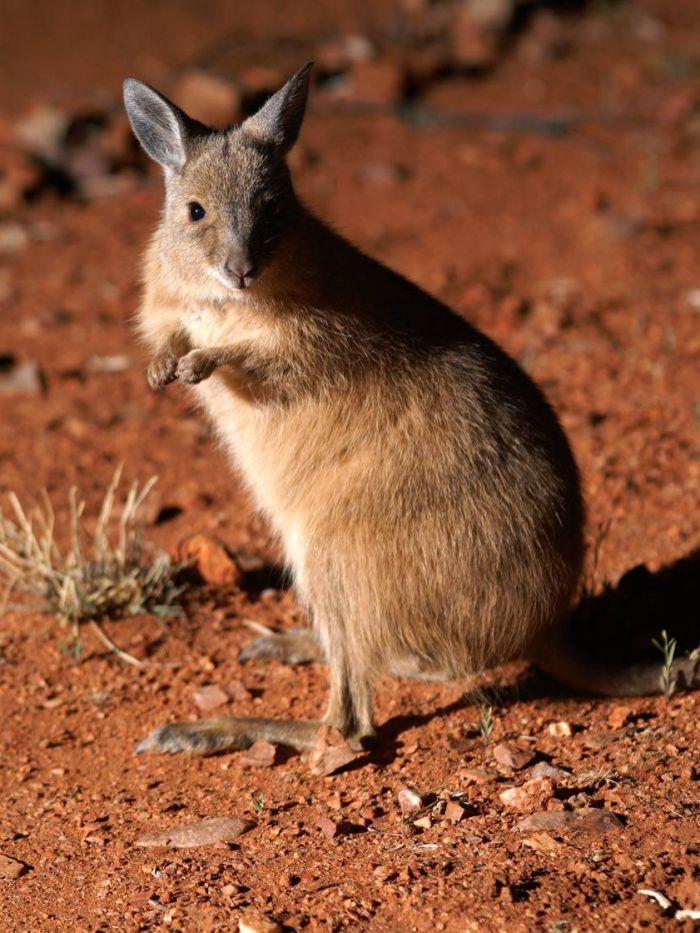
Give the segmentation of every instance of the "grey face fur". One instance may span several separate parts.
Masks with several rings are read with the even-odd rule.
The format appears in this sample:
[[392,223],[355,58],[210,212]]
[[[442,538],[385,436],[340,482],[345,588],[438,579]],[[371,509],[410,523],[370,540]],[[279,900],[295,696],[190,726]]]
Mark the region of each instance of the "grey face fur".
[[298,207],[284,158],[298,137],[305,110],[311,63],[304,66],[253,116],[240,125],[221,132],[212,130],[192,119],[161,94],[139,80],[127,79],[124,84],[124,103],[132,128],[147,154],[163,167],[166,184],[165,216],[158,235],[174,269],[198,295],[207,294],[213,299],[227,300],[256,285],[286,235],[292,230]]

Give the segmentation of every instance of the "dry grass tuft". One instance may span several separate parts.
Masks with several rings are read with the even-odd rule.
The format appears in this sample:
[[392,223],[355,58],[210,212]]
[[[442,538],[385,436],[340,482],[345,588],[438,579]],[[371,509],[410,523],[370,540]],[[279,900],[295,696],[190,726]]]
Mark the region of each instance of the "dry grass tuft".
[[106,491],[92,533],[86,529],[85,505],[74,487],[69,492],[70,514],[69,545],[62,551],[56,542],[54,509],[45,491],[39,505],[27,511],[13,492],[9,494],[10,514],[5,514],[0,508],[0,575],[6,579],[4,606],[9,606],[12,593],[20,591],[38,598],[40,610],[54,612],[62,621],[72,623],[76,630],[81,622],[132,615],[145,611],[164,616],[175,612],[184,587],[174,582],[181,565],[173,565],[166,553],[157,551],[144,539],[144,523],[138,513],[156,482],[155,476],[142,487],[133,482],[120,503],[117,494],[121,476],[119,467]]

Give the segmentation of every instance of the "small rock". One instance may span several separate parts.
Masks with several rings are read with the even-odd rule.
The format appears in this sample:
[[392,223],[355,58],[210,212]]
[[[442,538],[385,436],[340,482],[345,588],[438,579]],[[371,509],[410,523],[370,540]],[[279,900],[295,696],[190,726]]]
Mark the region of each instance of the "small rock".
[[222,687],[218,685],[207,685],[196,689],[192,693],[192,697],[198,708],[204,712],[208,712],[217,708],[229,702],[230,697],[226,690]]
[[459,823],[466,815],[466,809],[459,801],[451,799],[447,802],[444,813],[446,819],[453,823]]
[[275,745],[263,740],[256,740],[245,753],[241,758],[241,763],[249,767],[272,767],[275,763],[277,755],[277,749]]
[[237,702],[243,702],[251,699],[252,695],[251,691],[247,689],[241,680],[234,680],[228,684],[228,692],[233,700]]
[[543,777],[533,779],[518,787],[508,788],[500,793],[499,798],[505,805],[521,811],[527,811],[543,805],[554,796],[554,786],[550,778]]
[[140,847],[156,847],[191,848],[219,843],[229,843],[255,826],[253,822],[238,818],[212,818],[200,822],[155,833],[146,834],[138,838],[135,844]]
[[571,772],[553,765],[545,761],[541,761],[534,766],[531,773],[533,778],[537,778],[546,777],[552,779],[554,782],[565,779],[571,776]]
[[467,768],[460,770],[459,775],[468,783],[482,785],[495,781],[499,775],[495,772],[488,769],[476,768]]
[[519,770],[525,767],[531,763],[535,757],[535,752],[529,749],[506,743],[499,743],[493,749],[493,756],[499,764],[506,766],[515,770]]
[[228,80],[201,70],[193,70],[185,73],[180,79],[173,91],[173,100],[189,115],[208,126],[220,129],[227,128],[241,119],[241,95],[237,87]]
[[556,851],[561,848],[561,844],[555,840],[552,836],[545,832],[540,832],[524,839],[522,843],[535,851],[542,853],[551,853]]
[[241,572],[223,542],[211,535],[204,533],[198,533],[187,538],[178,545],[176,558],[180,561],[189,561],[206,585],[225,586],[237,584],[241,581]]
[[432,825],[432,821],[430,815],[425,815],[413,821],[413,825],[418,828],[425,829],[430,829]]
[[308,766],[312,773],[321,776],[329,776],[356,759],[357,755],[352,749],[337,729],[327,726],[319,728],[318,738],[308,757]]
[[424,798],[415,788],[409,787],[404,787],[398,794],[397,798],[400,810],[404,814],[408,814],[420,811],[424,806]]
[[622,829],[624,825],[620,818],[610,811],[584,807],[573,811],[551,811],[535,813],[522,820],[518,825],[519,831],[574,832],[579,832],[599,834],[613,830]]
[[29,242],[29,236],[27,231],[23,225],[15,221],[7,221],[0,224],[0,255],[12,255],[16,254],[25,248]]
[[12,356],[0,356],[0,394],[7,393],[23,393],[38,394],[44,391],[46,385],[44,376],[42,371],[36,362],[31,360],[21,364],[17,363]]
[[281,924],[275,921],[268,915],[255,911],[248,911],[239,918],[239,933],[282,933],[283,928]]
[[547,728],[548,728],[548,733],[553,736],[558,737],[570,737],[573,733],[572,727],[570,723],[566,721],[550,722]]
[[625,724],[630,714],[629,708],[621,705],[613,707],[608,716],[608,721],[612,729],[621,729]]
[[0,854],[0,877],[9,880],[15,880],[21,877],[29,871],[29,866],[23,862],[13,857],[2,854]]
[[326,817],[320,817],[317,822],[317,826],[326,837],[330,839],[335,838],[343,832],[343,820],[336,820]]

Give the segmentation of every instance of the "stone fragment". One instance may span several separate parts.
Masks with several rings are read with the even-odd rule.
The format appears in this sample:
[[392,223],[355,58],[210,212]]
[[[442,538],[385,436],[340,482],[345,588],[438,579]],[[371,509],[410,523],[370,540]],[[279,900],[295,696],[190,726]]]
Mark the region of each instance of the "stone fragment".
[[277,749],[275,745],[264,740],[256,740],[245,753],[241,758],[241,763],[248,767],[268,768],[274,766],[277,756]]
[[218,817],[172,829],[146,834],[138,838],[135,844],[140,847],[158,847],[191,848],[208,845],[231,842],[255,826],[253,822],[238,818],[230,818]]
[[546,832],[540,832],[528,837],[523,840],[523,844],[538,852],[547,854],[555,852],[561,848],[561,844]]
[[413,821],[413,825],[418,828],[423,829],[430,829],[432,825],[432,821],[430,815],[425,815]]
[[425,806],[423,796],[415,788],[406,786],[398,794],[397,798],[400,810],[404,814],[408,814],[420,811]]
[[493,756],[499,764],[506,766],[515,770],[519,770],[530,764],[535,759],[535,752],[531,749],[522,747],[508,743],[500,743],[493,747]]
[[570,737],[573,733],[572,725],[566,721],[550,722],[547,728],[550,735],[557,737]]
[[500,800],[507,806],[524,812],[542,806],[554,796],[554,785],[550,778],[543,777],[532,779],[521,786],[508,788],[500,793]]
[[173,99],[186,113],[206,125],[219,129],[227,128],[241,119],[241,95],[239,89],[230,81],[202,70],[190,70],[183,74],[173,91]]
[[541,761],[534,766],[531,773],[533,778],[538,778],[545,777],[549,778],[554,782],[565,779],[571,776],[571,772],[553,765],[545,761]]
[[328,726],[320,727],[316,742],[308,757],[308,767],[313,774],[327,776],[332,774],[349,764],[356,759],[357,754],[349,745],[337,729]]
[[32,360],[17,364],[13,356],[0,356],[0,394],[11,394],[16,393],[39,394],[45,389],[45,378],[38,364]]
[[29,871],[29,866],[20,860],[0,853],[0,878],[8,880],[15,880],[21,877]]
[[204,533],[197,533],[181,541],[177,548],[177,559],[181,561],[190,561],[192,566],[206,584],[217,586],[225,586],[237,584],[241,581],[241,573],[237,565],[223,542],[211,535]]
[[519,831],[535,832],[542,831],[546,832],[563,833],[567,832],[600,834],[610,831],[622,829],[624,825],[621,819],[615,814],[610,811],[587,807],[583,807],[573,811],[549,811],[532,814],[519,822],[518,827]]
[[614,707],[613,707],[608,716],[608,722],[612,729],[616,730],[622,728],[626,723],[630,714],[630,709],[625,706],[619,705]]
[[227,687],[228,692],[233,700],[237,702],[247,701],[252,698],[252,694],[241,680],[234,680],[229,683]]
[[283,928],[281,924],[272,919],[270,916],[257,911],[251,910],[244,913],[239,919],[239,933],[282,933]]
[[465,807],[457,800],[450,799],[447,803],[445,808],[444,815],[446,819],[453,823],[459,823],[466,815]]
[[196,689],[192,692],[192,697],[198,708],[204,712],[209,712],[229,702],[230,697],[226,690],[219,685],[212,684],[203,686]]

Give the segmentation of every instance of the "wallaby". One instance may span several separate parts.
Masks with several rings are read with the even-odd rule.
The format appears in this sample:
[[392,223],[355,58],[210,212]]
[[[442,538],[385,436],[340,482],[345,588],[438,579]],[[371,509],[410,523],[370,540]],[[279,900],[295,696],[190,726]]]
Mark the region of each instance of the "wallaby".
[[[582,567],[584,511],[576,462],[554,412],[530,378],[487,337],[409,281],[366,256],[312,215],[295,195],[285,158],[298,136],[306,105],[311,64],[307,64],[242,125],[216,132],[195,121],[145,83],[125,81],[125,105],[134,133],[165,174],[165,211],[145,257],[145,292],[138,318],[139,332],[153,354],[147,377],[154,390],[176,380],[191,385],[280,542],[298,594],[311,616],[313,631],[262,638],[243,653],[298,660],[324,657],[329,665],[330,697],[323,723],[336,727],[354,746],[373,736],[372,683],[380,673],[455,680],[512,659],[528,658],[575,689],[614,694],[658,692],[660,667],[610,670],[587,663],[569,648],[563,633]],[[303,749],[313,746],[321,722],[221,718],[165,725],[147,736],[137,750],[210,752],[246,747],[259,737]],[[695,668],[687,661],[677,663],[677,674],[691,684]]]

